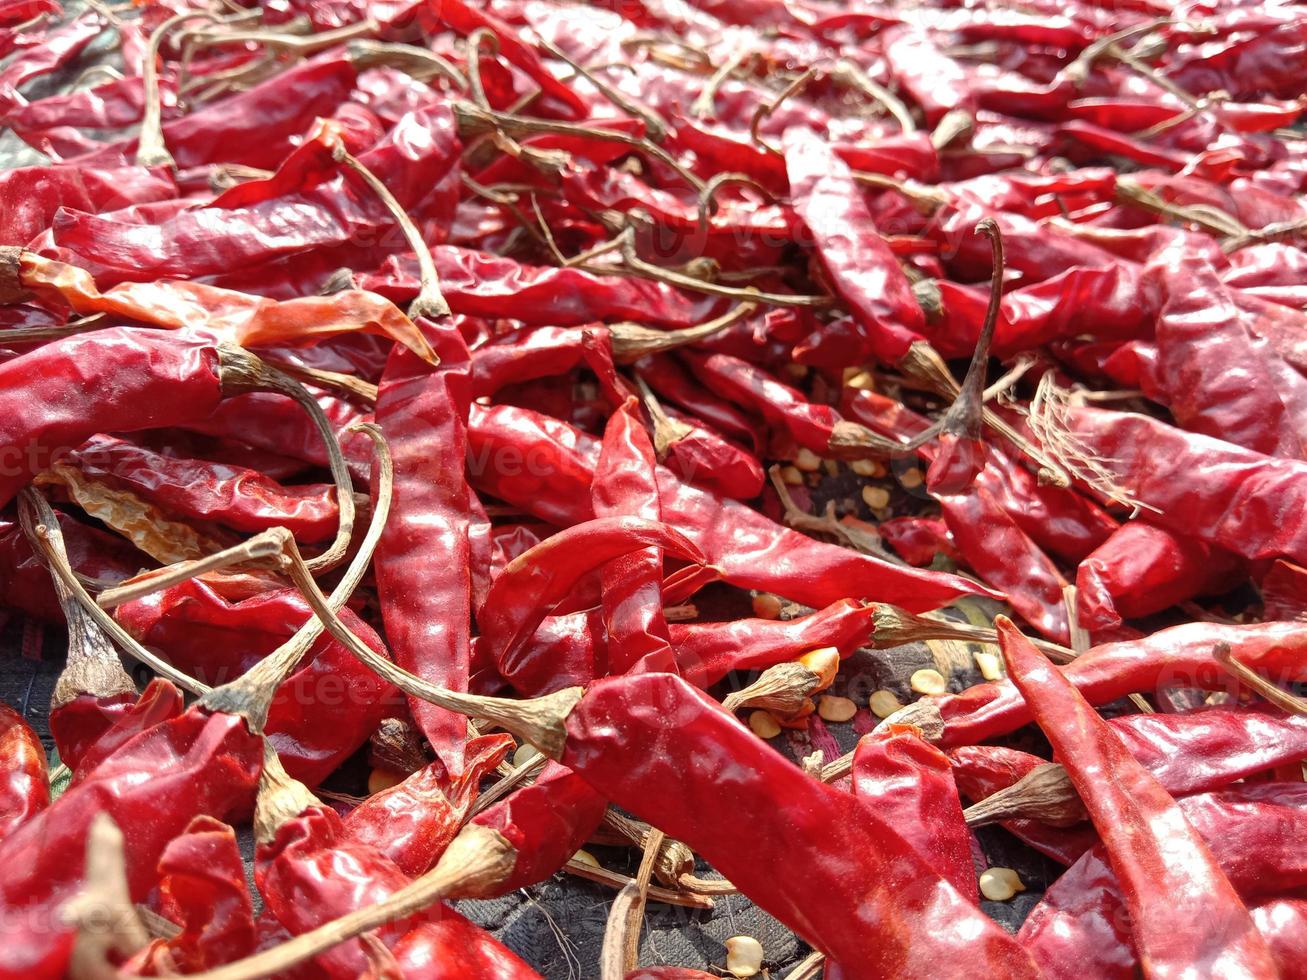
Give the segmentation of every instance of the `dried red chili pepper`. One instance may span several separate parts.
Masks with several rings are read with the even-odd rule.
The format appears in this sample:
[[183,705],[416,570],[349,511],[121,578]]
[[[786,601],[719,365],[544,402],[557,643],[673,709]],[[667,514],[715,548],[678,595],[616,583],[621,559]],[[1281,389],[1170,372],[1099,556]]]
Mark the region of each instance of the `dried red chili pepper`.
[[[974,935],[969,948],[980,972],[1000,969],[1008,975],[1035,975],[1023,951],[927,866],[892,827],[852,797],[817,782],[776,755],[712,701],[675,676],[647,674],[598,681],[581,695],[576,690],[535,718],[533,740],[620,804],[699,852],[744,893],[841,963],[881,963],[906,975],[935,968],[937,954],[954,943],[941,921]],[[719,821],[724,798],[730,811],[753,813],[751,846],[742,847],[734,821]],[[916,928],[929,915],[935,929]],[[772,861],[758,862],[758,853],[770,854]]]
[[[950,750],[947,754],[953,766],[953,774],[961,794],[978,804],[1013,786],[1036,769],[1049,764],[1039,756],[1000,746],[984,745],[964,745]],[[1000,825],[1030,847],[1065,866],[1071,866],[1090,848],[1098,842],[1098,835],[1090,826],[1054,827],[1041,820],[1032,818],[1009,817],[998,821]]]
[[[657,547],[638,549],[608,562],[602,569],[602,603],[605,629],[609,642],[609,671],[614,674],[653,671],[676,671],[676,659],[668,639],[668,629],[662,610],[663,552]],[[636,400],[630,399],[616,409],[607,423],[591,490],[596,518],[634,517],[657,523],[662,518],[655,469],[654,449],[639,417]]]
[[[5,476],[0,477],[0,501],[8,502],[37,473],[47,468],[58,452],[80,445],[103,429],[126,431],[160,427],[207,416],[225,395],[262,387],[289,395],[310,411],[322,434],[331,435],[322,413],[298,384],[272,371],[247,352],[224,345],[216,346],[146,330],[116,328],[58,340],[0,366],[0,396],[13,403],[2,432],[6,456]],[[313,561],[318,566],[334,563],[342,556],[352,530],[354,503],[348,477],[339,461],[332,459],[340,524],[335,540],[326,553]],[[34,375],[45,379],[44,397],[35,397],[23,382]],[[94,386],[92,379],[114,378],[110,388]]]
[[1222,976],[1274,976],[1277,972],[1269,949],[1257,933],[1245,906],[1200,834],[1190,825],[1168,792],[1140,765],[1059,670],[1033,648],[1008,619],[999,616],[995,623],[1010,676],[1067,770],[1099,832],[1129,909],[1132,935],[1147,973],[1158,976],[1181,976],[1196,968]]
[[[875,598],[914,611],[925,611],[962,594],[975,594],[984,587],[950,575],[902,568],[822,542],[780,527],[754,510],[685,485],[665,470],[659,470],[660,502],[665,520],[684,530],[731,584],[773,592],[818,608],[851,596]],[[513,407],[473,405],[469,419],[472,480],[500,499],[508,501],[560,527],[588,519],[590,510],[583,506],[596,452],[593,439],[565,424]],[[543,501],[537,492],[544,481],[536,473],[523,473],[523,461],[531,461],[533,468],[546,467],[555,496]]]
[[1307,491],[1307,468],[1299,461],[1266,456],[1208,436],[1190,433],[1142,415],[1067,406],[1057,412],[1067,433],[1080,443],[1079,454],[1091,453],[1095,466],[1115,485],[1113,490],[1154,509],[1149,518],[1161,527],[1225,549],[1249,559],[1285,557],[1307,562],[1307,543],[1302,522],[1286,516],[1299,513],[1295,504]]
[[239,531],[254,533],[278,526],[288,528],[301,542],[312,543],[331,538],[340,521],[330,485],[283,486],[254,469],[165,454],[113,436],[97,435],[60,459],[90,478],[129,491],[174,515],[190,520],[211,521]]
[[863,736],[856,745],[852,765],[853,794],[877,809],[878,815],[896,830],[933,871],[950,884],[963,898],[978,904],[977,878],[972,858],[971,835],[967,829],[948,758],[911,729],[890,728]]
[[197,973],[246,956],[254,951],[256,936],[253,905],[235,832],[230,826],[207,816],[198,816],[164,850],[158,862],[159,881],[154,890],[153,910],[182,929],[173,937],[155,940],[123,966],[124,971],[135,975],[164,976],[182,972]]
[[515,745],[511,737],[502,734],[482,736],[468,741],[464,750],[466,767],[463,773],[454,779],[449,778],[439,762],[415,772],[395,786],[372,795],[343,818],[343,839],[373,846],[391,860],[407,875],[415,877],[429,870],[457,833],[476,797],[480,781],[497,766]]
[[8,837],[49,805],[50,793],[45,752],[33,730],[20,715],[7,705],[0,703],[0,841]]
[[863,354],[872,353],[885,364],[897,364],[921,336],[925,318],[892,252],[885,244],[845,164],[814,133],[795,128],[786,135],[786,164],[794,206],[804,221],[837,292],[853,310],[860,329]]
[[[1104,846],[1093,848],[1051,887],[1022,926],[1020,937],[1048,976],[1082,976],[1081,968],[1106,977],[1134,976],[1138,968],[1138,941],[1132,934],[1134,915],[1124,916],[1128,885],[1123,887]],[[1265,784],[1238,788],[1222,793],[1190,797],[1178,802],[1186,821],[1198,831],[1248,905],[1259,899],[1290,893],[1300,887],[1304,876],[1299,854],[1284,845],[1301,833],[1305,801],[1301,784]],[[1221,918],[1201,914],[1194,922],[1207,931],[1223,926]],[[1254,914],[1255,931],[1275,950],[1275,942],[1263,926],[1266,920]],[[1273,970],[1265,975],[1284,975]]]
[[[1092,648],[1061,669],[1065,676],[1091,704],[1104,704],[1127,694],[1174,686],[1221,690],[1229,687],[1229,677],[1212,656],[1213,646],[1228,644],[1235,659],[1277,681],[1298,681],[1306,675],[1300,662],[1302,645],[1307,642],[1307,631],[1296,623],[1269,623],[1244,626],[1207,623],[1191,623],[1164,630],[1140,639],[1105,644]],[[972,744],[1013,730],[1031,721],[1029,710],[1010,681],[980,684],[958,695],[947,695],[924,703],[944,716],[945,728],[941,743],[947,746]]]
[[[434,370],[407,352],[395,351],[388,362],[379,390],[377,418],[391,445],[397,468],[392,518],[377,549],[376,574],[387,638],[397,664],[433,682],[454,690],[466,690],[471,664],[472,581],[469,572],[474,497],[465,477],[466,415],[471,395],[469,354],[456,328],[428,326],[427,335],[435,344],[442,364]],[[462,773],[466,720],[432,705],[410,702],[415,719],[452,777]]]
[[607,807],[607,801],[578,774],[551,760],[546,762],[535,782],[518,790],[476,814],[471,822],[500,832],[516,850],[512,869],[491,890],[493,894],[505,894],[545,880],[565,864],[586,842],[598,826]]
[[1081,563],[1076,576],[1078,618],[1081,625],[1091,631],[1119,626],[1123,618],[1142,618],[1199,595],[1218,594],[1237,584],[1246,572],[1243,562],[1223,550],[1156,527],[1143,520],[1128,521]]
[[[192,580],[116,607],[115,616],[140,643],[161,651],[168,662],[207,683],[224,685],[245,673],[287,641],[312,615],[295,590],[277,588],[238,602],[229,602],[203,582]],[[396,692],[376,675],[360,667],[339,644],[323,636],[312,645],[301,666],[285,680],[273,698],[266,722],[267,736],[294,777],[315,786],[367,741],[382,720],[394,711]],[[348,608],[340,614],[373,650],[387,650],[377,633]]]
[[[710,319],[722,304],[718,298],[695,296],[664,284],[626,276],[599,276],[575,267],[555,268],[520,264],[512,259],[442,244],[430,250],[440,278],[441,290],[454,313],[491,318],[503,316],[520,317],[532,325],[575,326],[599,321],[628,320],[671,328],[689,327]],[[397,301],[408,301],[418,293],[417,261],[410,255],[387,258],[378,271],[355,277],[359,287]]]

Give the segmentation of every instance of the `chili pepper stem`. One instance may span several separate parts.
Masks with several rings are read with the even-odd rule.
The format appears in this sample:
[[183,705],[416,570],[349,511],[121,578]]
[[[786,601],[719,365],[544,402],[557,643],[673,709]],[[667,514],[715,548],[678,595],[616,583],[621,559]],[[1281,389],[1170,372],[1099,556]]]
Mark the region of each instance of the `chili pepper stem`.
[[450,316],[450,309],[441,292],[439,278],[431,253],[421,234],[408,215],[386,186],[364,165],[347,151],[342,143],[333,148],[333,158],[360,177],[397,222],[418,263],[420,284],[418,294],[409,306],[408,313],[411,318],[422,316],[437,319]]
[[599,970],[600,980],[622,980],[628,972],[626,950],[631,944],[630,933],[633,914],[640,906],[640,888],[637,880],[632,880],[623,886],[611,905],[605,929],[601,950]]
[[1063,767],[1053,762],[1034,769],[1015,783],[968,807],[963,813],[969,827],[978,827],[1010,819],[1034,819],[1054,827],[1070,827],[1088,820],[1088,813]]
[[639,105],[605,82],[598,78],[589,70],[570,57],[546,38],[540,37],[537,43],[553,57],[565,63],[586,80],[605,98],[615,106],[633,117],[641,119],[645,124],[649,139],[656,143],[662,143],[667,136],[668,126],[659,114],[653,110]]
[[164,166],[175,169],[177,164],[166,146],[162,130],[162,110],[159,88],[159,52],[165,37],[170,30],[186,20],[195,19],[214,20],[214,15],[187,11],[169,18],[157,27],[150,36],[145,54],[143,76],[144,106],[135,162],[140,167]]
[[1289,714],[1307,715],[1307,700],[1296,696],[1282,689],[1234,658],[1230,645],[1223,642],[1215,645],[1212,656],[1222,667],[1272,704]]
[[280,972],[365,932],[416,913],[442,898],[454,896],[466,898],[489,897],[497,885],[511,873],[515,858],[513,846],[498,832],[478,825],[464,826],[434,868],[383,901],[351,913],[258,954],[214,970],[193,975],[204,980],[254,980]]
[[[206,694],[201,702],[211,710],[230,712],[244,716],[254,731],[261,733],[276,689],[294,669],[323,631],[324,625],[320,615],[308,619],[289,640],[237,679]],[[352,560],[328,599],[314,586],[317,596],[332,617],[349,599],[366,573],[387,521],[393,496],[393,464],[387,444],[378,427],[371,423],[359,423],[351,428],[365,432],[373,441],[377,456],[378,482],[377,500],[367,532]],[[294,537],[285,532],[283,550],[293,580],[315,582],[307,563],[300,557]]]
[[264,761],[257,794],[253,824],[256,840],[262,844],[273,840],[279,827],[287,821],[295,818],[320,802],[303,783],[290,777],[286,772],[275,749],[265,741],[264,750]]
[[797,660],[774,665],[768,668],[752,683],[739,691],[729,694],[722,702],[723,708],[733,713],[747,707],[759,707],[773,711],[782,717],[792,716],[802,709],[809,695],[817,690],[823,679],[821,675]]
[[209,573],[233,566],[271,559],[278,568],[284,568],[286,563],[282,558],[288,533],[284,528],[271,528],[240,544],[200,559],[178,563],[143,573],[99,593],[95,600],[102,609],[109,610],[123,604]]
[[428,81],[437,76],[443,76],[461,90],[467,90],[470,82],[457,68],[435,53],[413,45],[383,42],[367,39],[355,39],[346,44],[346,55],[360,69],[382,66],[395,68],[419,81]]
[[233,393],[258,390],[275,392],[293,398],[309,415],[324,442],[335,489],[339,518],[339,528],[331,545],[321,554],[307,561],[312,571],[322,571],[335,567],[345,557],[352,535],[356,514],[352,480],[335,432],[318,403],[302,385],[236,345],[220,344],[219,349],[219,375],[224,392]]
[[85,888],[60,910],[64,920],[76,926],[77,932],[73,951],[68,967],[68,976],[92,978],[112,975],[111,960],[130,956],[149,943],[150,938],[130,898],[126,870],[124,835],[108,814],[100,813],[94,817],[86,839],[86,860]]
[[826,959],[825,954],[819,951],[814,951],[803,960],[789,973],[782,980],[816,980]]
[[671,350],[711,338],[733,324],[753,314],[757,309],[757,304],[745,301],[739,304],[725,315],[696,326],[672,330],[656,330],[634,323],[625,322],[613,324],[609,328],[611,334],[614,359],[621,364],[630,364],[646,356]]
[[19,495],[19,515],[25,532],[51,573],[80,605],[92,621],[124,651],[182,689],[197,694],[207,692],[209,688],[168,664],[144,648],[133,638],[104,610],[100,608],[86,591],[71,568],[55,513],[43,496],[35,488],[27,487]]
[[96,625],[61,579],[54,575],[53,584],[68,626],[68,655],[66,664],[57,681],[51,699],[51,709],[67,704],[81,694],[89,694],[99,698],[111,698],[119,695],[136,693],[135,683],[123,668],[117,653],[104,633]]

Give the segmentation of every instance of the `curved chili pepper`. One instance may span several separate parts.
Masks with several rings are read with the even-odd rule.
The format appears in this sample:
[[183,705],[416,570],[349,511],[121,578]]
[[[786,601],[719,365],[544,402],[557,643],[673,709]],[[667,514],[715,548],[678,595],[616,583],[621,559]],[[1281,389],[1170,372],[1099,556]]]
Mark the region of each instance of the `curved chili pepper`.
[[[676,671],[677,667],[662,610],[663,553],[659,547],[639,549],[611,560],[602,569],[602,600],[605,630],[609,639],[609,672],[616,674],[650,671]],[[654,451],[633,398],[616,408],[608,421],[596,467],[592,495],[596,518],[634,517],[656,522],[661,520]]]
[[[1138,940],[1130,933],[1136,919],[1122,915],[1128,896],[1103,845],[1087,853],[1052,886],[1024,923],[1019,936],[1048,977],[1083,976],[1086,969],[1096,976],[1117,977],[1136,976]],[[1302,834],[1307,802],[1301,784],[1267,784],[1179,800],[1185,818],[1202,836],[1246,902],[1288,893],[1301,888],[1304,875],[1300,854],[1285,845]],[[1272,937],[1261,927],[1266,920],[1254,915],[1255,935],[1260,935],[1274,948]],[[1196,921],[1204,929],[1219,928],[1222,921],[1200,914]],[[1283,975],[1272,969],[1266,976]]]
[[[750,508],[685,485],[662,468],[657,472],[663,518],[684,532],[733,585],[773,592],[817,608],[850,597],[869,597],[919,612],[939,606],[962,594],[982,593],[984,587],[952,575],[903,568],[821,542],[781,527]],[[569,525],[588,519],[589,511],[582,504],[591,481],[595,444],[591,438],[563,423],[507,406],[486,407],[473,405],[469,420],[472,479],[495,496],[557,525]],[[522,460],[546,467],[556,497],[540,500],[541,476],[523,472]],[[516,460],[515,467],[486,467],[481,460]]]
[[308,296],[278,301],[195,282],[173,281],[125,283],[101,292],[88,271],[23,250],[13,262],[21,285],[44,296],[52,296],[82,315],[105,313],[165,328],[185,327],[197,335],[246,346],[284,342],[302,343],[314,339],[363,329],[397,340],[428,360],[435,356],[412,322],[386,299],[360,290],[347,290],[327,296]]
[[0,701],[0,842],[7,838],[50,804],[50,794],[45,751],[35,733],[23,718],[9,706]]
[[1156,527],[1142,520],[1126,522],[1080,564],[1076,577],[1078,617],[1081,625],[1091,631],[1119,626],[1123,618],[1142,618],[1199,595],[1223,592],[1237,584],[1246,570],[1242,561],[1222,550]]
[[[1236,660],[1277,680],[1297,681],[1307,677],[1302,655],[1307,633],[1299,623],[1274,623],[1240,626],[1193,622],[1165,630],[1140,639],[1100,645],[1081,655],[1060,670],[1091,704],[1104,704],[1130,693],[1146,691],[1165,686],[1223,689],[1229,685],[1229,676],[1211,655],[1214,645],[1228,644]],[[942,743],[947,746],[970,744],[1003,734],[1030,722],[1032,714],[1010,681],[978,685],[962,693],[930,700],[946,720]]]
[[565,529],[510,562],[495,579],[478,616],[483,644],[494,654],[495,662],[509,670],[517,652],[553,607],[566,596],[580,576],[601,567],[604,563],[654,545],[690,563],[705,564],[704,556],[689,540],[665,525],[634,517],[610,517],[597,519]]
[[877,229],[870,211],[866,208],[846,165],[812,132],[796,128],[786,134],[786,166],[795,207],[814,239],[815,247],[837,291],[853,311],[861,331],[863,349],[887,364],[897,364],[921,336],[925,318],[905,277]]
[[[695,849],[752,899],[840,963],[877,964],[901,976],[933,975],[941,956],[956,943],[954,930],[963,929],[970,938],[964,974],[1034,976],[1036,971],[1021,948],[925,864],[914,849],[871,809],[848,795],[812,779],[774,753],[710,699],[673,675],[643,674],[598,681],[566,710],[565,730],[549,731],[559,760],[624,807]],[[742,847],[736,819],[717,819],[728,812],[751,814],[749,846]]]
[[1146,971],[1154,977],[1183,976],[1196,968],[1215,976],[1274,976],[1277,972],[1269,949],[1260,938],[1242,901],[1199,833],[1190,825],[1168,792],[1139,764],[1075,688],[1005,617],[997,618],[996,627],[1010,676],[1059,756],[1099,832],[1129,909],[1132,933]]
[[[274,590],[231,604],[203,582],[193,580],[116,607],[115,616],[143,645],[160,650],[166,661],[207,683],[222,684],[238,678],[291,637],[312,616],[308,606],[295,590]],[[296,671],[280,685],[265,722],[269,739],[294,777],[315,786],[367,741],[382,720],[394,710],[396,690],[359,664],[336,641],[321,636]],[[386,655],[380,636],[347,608],[339,614],[370,647]]]
[[658,354],[640,359],[635,366],[637,373],[659,397],[680,407],[727,437],[735,440],[756,451],[759,447],[756,422],[747,414],[714,392],[697,384],[672,355]]
[[330,539],[340,521],[331,485],[282,486],[254,469],[164,454],[113,436],[97,435],[61,459],[91,478],[129,491],[181,518],[215,522],[240,531],[254,533],[278,526],[287,528],[301,541],[311,543]]
[[516,852],[513,870],[492,890],[503,895],[547,879],[562,867],[584,844],[599,826],[608,802],[579,775],[551,760],[546,763],[535,782],[518,790],[475,815],[471,822],[498,831],[511,843]]

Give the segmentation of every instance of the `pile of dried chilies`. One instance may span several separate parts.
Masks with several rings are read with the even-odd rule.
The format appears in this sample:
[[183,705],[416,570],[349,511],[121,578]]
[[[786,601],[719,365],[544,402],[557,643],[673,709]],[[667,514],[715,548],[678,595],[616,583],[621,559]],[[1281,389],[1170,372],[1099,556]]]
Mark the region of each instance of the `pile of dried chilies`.
[[[69,640],[47,713],[0,702],[0,977],[531,978],[557,970],[501,943],[455,904],[532,887],[566,869],[615,893],[593,970],[601,978],[811,977],[1307,977],[1307,424],[1307,6],[1290,0],[836,3],[829,0],[481,0],[137,0],[121,3],[0,2],[0,154],[38,161],[0,171],[0,608],[12,625],[63,624]],[[640,933],[650,903],[705,909],[738,892],[795,933],[810,954],[795,966],[741,935],[692,966],[662,963]],[[994,859],[1031,849],[1062,869],[1037,881]],[[630,875],[598,863],[587,847],[614,848]]]

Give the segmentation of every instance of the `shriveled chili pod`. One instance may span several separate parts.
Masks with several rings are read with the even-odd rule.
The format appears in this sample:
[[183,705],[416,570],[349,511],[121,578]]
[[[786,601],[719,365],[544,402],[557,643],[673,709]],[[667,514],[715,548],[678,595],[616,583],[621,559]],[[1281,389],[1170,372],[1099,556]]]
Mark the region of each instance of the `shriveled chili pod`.
[[1272,955],[1253,924],[1247,910],[1209,848],[1164,788],[1131,756],[1125,746],[1057,668],[1035,650],[1008,619],[999,616],[995,623],[1011,678],[1065,766],[1102,838],[1130,912],[1131,930],[1146,973],[1160,977],[1187,975],[1196,967],[1213,976],[1274,976],[1277,972]]
[[[114,328],[54,341],[0,366],[0,398],[9,401],[0,435],[9,459],[0,483],[0,501],[7,502],[36,474],[49,467],[60,450],[78,446],[101,430],[131,431],[202,420],[215,409],[223,397],[260,388],[290,395],[308,410],[330,442],[330,432],[320,410],[298,384],[266,367],[256,358],[239,348],[205,343],[155,331],[129,328]],[[314,562],[317,567],[337,562],[343,554],[352,530],[354,507],[351,483],[340,459],[332,459],[340,524],[333,545]],[[25,381],[32,377],[44,378],[39,393],[34,394]]]
[[31,726],[16,712],[6,704],[0,703],[0,842],[8,837],[50,804],[50,791],[45,752]]

